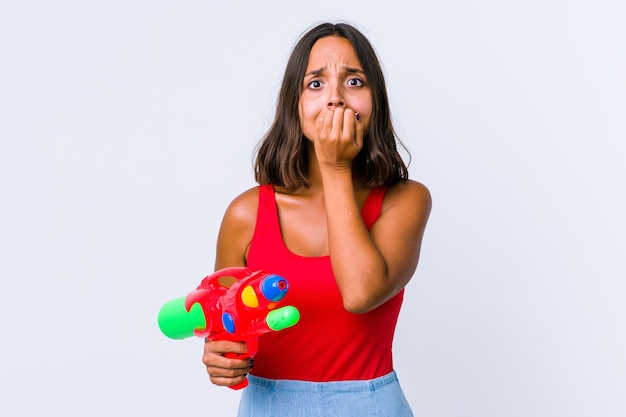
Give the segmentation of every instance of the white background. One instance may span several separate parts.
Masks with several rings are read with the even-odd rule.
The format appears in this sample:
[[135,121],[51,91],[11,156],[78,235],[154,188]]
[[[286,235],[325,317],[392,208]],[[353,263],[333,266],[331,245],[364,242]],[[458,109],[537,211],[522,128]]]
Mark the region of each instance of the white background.
[[347,21],[362,29],[377,49],[385,71],[396,128],[412,154],[411,176],[430,187],[434,202],[418,271],[409,285],[396,336],[395,365],[416,417],[587,416],[626,416],[625,156],[626,120],[626,3],[619,0],[535,0],[302,2],[124,1],[0,1],[0,333],[0,414],[7,416],[160,416],[183,415],[234,416],[240,393],[210,385],[201,362],[202,341],[198,339],[171,341],[159,333],[155,318],[162,303],[191,291],[213,268],[215,239],[223,211],[234,196],[254,184],[251,167],[253,148],[270,123],[287,56],[300,34],[320,21]]

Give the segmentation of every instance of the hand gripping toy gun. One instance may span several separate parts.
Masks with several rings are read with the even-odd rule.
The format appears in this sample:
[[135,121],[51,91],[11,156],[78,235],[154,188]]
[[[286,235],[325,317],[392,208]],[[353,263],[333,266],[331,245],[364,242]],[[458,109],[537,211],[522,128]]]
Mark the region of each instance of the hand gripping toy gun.
[[[194,336],[217,340],[245,341],[249,352],[243,354],[227,353],[226,357],[237,358],[253,357],[258,350],[258,336],[273,331],[279,331],[295,325],[300,319],[299,311],[294,306],[284,306],[277,308],[288,291],[288,281],[280,276],[262,271],[252,271],[244,267],[232,267],[219,270],[203,279],[197,289],[187,295],[165,303],[160,310],[158,317],[158,324],[163,334],[172,339],[183,339]],[[230,387],[237,390],[247,386],[249,380],[245,379],[240,384]]]

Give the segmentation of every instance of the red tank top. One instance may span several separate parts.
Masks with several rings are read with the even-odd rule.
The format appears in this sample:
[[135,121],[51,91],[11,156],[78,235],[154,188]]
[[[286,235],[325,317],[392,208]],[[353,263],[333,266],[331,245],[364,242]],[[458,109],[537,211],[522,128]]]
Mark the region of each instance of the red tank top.
[[[344,309],[340,293],[331,268],[330,256],[306,257],[296,255],[287,248],[282,238],[273,186],[265,185],[259,188],[259,204],[256,225],[248,255],[247,266],[253,270],[263,270],[281,275],[289,281],[289,291],[283,301],[284,305],[294,305],[300,310],[301,319],[294,327],[261,336],[252,374],[263,378],[313,381],[319,382],[372,379],[393,371],[392,356],[392,343],[397,320],[403,299],[404,290],[376,309],[364,314],[353,314]],[[360,212],[368,231],[379,217],[386,188],[374,188],[370,192]]]

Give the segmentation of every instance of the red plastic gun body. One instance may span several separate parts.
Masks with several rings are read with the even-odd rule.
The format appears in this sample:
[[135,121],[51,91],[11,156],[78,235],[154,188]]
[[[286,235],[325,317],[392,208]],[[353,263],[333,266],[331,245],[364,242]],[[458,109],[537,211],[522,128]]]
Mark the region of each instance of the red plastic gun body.
[[[185,297],[185,307],[188,313],[196,303],[202,308],[206,324],[203,328],[194,329],[195,336],[215,340],[223,340],[242,341],[246,343],[248,350],[245,354],[226,354],[227,357],[247,358],[255,355],[258,350],[258,337],[266,333],[281,330],[296,324],[300,317],[297,309],[292,306],[280,306],[280,302],[286,294],[289,286],[287,280],[281,276],[261,271],[252,271],[244,267],[234,267],[220,270],[204,278],[198,287]],[[244,388],[248,383],[246,378],[242,383],[230,388],[237,389]]]

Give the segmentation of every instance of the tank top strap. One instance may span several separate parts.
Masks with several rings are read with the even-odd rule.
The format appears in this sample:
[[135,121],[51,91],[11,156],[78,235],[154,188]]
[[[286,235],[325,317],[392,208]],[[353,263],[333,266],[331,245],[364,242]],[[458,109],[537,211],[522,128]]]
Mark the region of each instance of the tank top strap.
[[275,201],[275,194],[273,186],[271,184],[259,185],[259,212],[271,215],[277,211]]
[[361,215],[365,225],[369,231],[373,225],[379,217],[381,212],[383,200],[388,187],[386,186],[382,186],[380,187],[376,187],[371,189],[367,197],[361,210]]
[[269,184],[259,186],[259,192],[257,218],[254,233],[253,242],[261,240],[262,241],[269,242],[273,245],[282,243],[282,236],[280,232],[280,227],[278,217],[278,212],[275,199],[275,192],[273,186]]

